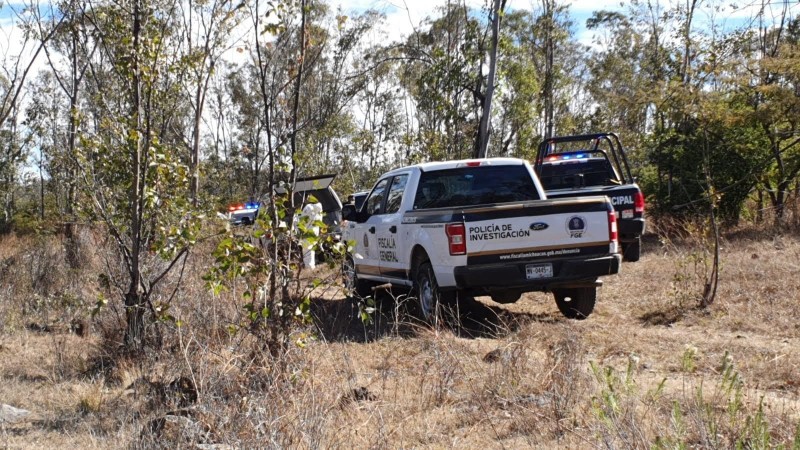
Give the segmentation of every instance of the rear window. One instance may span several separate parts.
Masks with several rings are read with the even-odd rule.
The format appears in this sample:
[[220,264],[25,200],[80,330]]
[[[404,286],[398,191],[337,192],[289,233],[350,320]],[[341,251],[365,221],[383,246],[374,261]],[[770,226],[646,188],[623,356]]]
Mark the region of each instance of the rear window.
[[511,166],[490,166],[468,167],[428,172],[422,173],[414,204],[414,209],[421,209],[445,207],[461,207],[485,204],[538,200],[539,196],[531,176],[524,165]]
[[603,186],[616,185],[620,184],[615,174],[607,160],[603,159],[592,159],[578,162],[560,163],[544,163],[541,168],[540,180],[545,190],[563,189],[567,189],[591,186]]

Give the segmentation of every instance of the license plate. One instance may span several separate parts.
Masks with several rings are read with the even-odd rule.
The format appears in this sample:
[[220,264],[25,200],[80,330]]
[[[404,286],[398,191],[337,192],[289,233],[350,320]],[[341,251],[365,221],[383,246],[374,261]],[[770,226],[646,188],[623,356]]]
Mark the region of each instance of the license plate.
[[527,279],[532,279],[549,278],[553,276],[553,271],[552,264],[549,263],[545,264],[532,264],[526,265],[526,273]]

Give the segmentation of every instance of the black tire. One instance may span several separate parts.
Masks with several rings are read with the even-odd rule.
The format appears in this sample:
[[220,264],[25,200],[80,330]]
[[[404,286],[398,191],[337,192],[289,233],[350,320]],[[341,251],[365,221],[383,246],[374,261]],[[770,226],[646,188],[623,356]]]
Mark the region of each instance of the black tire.
[[520,291],[512,290],[506,291],[493,292],[491,295],[492,300],[498,303],[503,304],[509,304],[517,302],[521,297],[522,293]]
[[347,255],[342,263],[342,273],[345,292],[349,297],[356,296],[363,298],[372,295],[372,283],[359,279],[355,270],[355,265],[351,255]]
[[641,237],[637,237],[635,241],[624,243],[622,245],[623,260],[627,262],[635,262],[640,259],[641,251]]
[[456,295],[455,291],[449,292],[440,290],[431,264],[427,261],[418,265],[414,279],[414,294],[417,299],[417,308],[421,318],[430,323],[435,323],[439,318],[439,313],[442,306],[451,305],[455,299]]
[[587,318],[593,311],[596,301],[596,287],[583,287],[579,288],[557,289],[553,291],[556,303],[561,313],[566,317],[570,319],[582,320]]

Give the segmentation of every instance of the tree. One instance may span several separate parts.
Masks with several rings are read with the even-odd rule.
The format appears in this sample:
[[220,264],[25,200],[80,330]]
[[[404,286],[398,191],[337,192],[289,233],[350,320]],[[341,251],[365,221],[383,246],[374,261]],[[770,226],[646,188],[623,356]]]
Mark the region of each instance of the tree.
[[476,157],[483,158],[487,156],[487,148],[489,141],[489,125],[492,109],[492,102],[495,85],[495,75],[497,63],[498,44],[500,32],[500,24],[505,4],[505,0],[493,0],[492,5],[492,10],[490,15],[491,31],[491,46],[489,50],[489,70],[486,85],[486,89],[482,99],[482,109],[480,122],[478,132],[478,137]]
[[[86,12],[86,19],[98,43],[98,52],[91,60],[88,71],[91,75],[85,86],[89,101],[87,127],[79,132],[81,144],[76,153],[85,214],[104,223],[116,244],[118,261],[125,276],[114,280],[124,301],[126,324],[124,342],[131,349],[140,348],[146,341],[145,313],[149,311],[155,319],[163,318],[168,305],[155,304],[151,299],[160,282],[185,258],[199,231],[199,215],[192,209],[187,195],[189,191],[189,169],[182,161],[180,135],[174,132],[173,125],[187,108],[180,100],[180,90],[170,75],[181,72],[180,60],[174,52],[175,4],[168,1],[130,0],[114,5],[92,5]],[[107,92],[119,92],[118,96],[108,97]]]
[[[8,35],[19,39],[18,46],[3,45],[4,54],[0,55],[0,100],[0,175],[0,191],[3,197],[3,214],[0,218],[0,232],[7,231],[10,227],[14,210],[14,189],[17,182],[18,165],[24,160],[24,152],[18,141],[17,131],[20,98],[27,78],[42,49],[52,37],[57,27],[64,18],[55,18],[51,21],[56,25],[48,31],[38,36],[34,33],[37,17],[41,15],[38,5],[32,5],[20,12],[9,4],[8,9],[14,17],[12,28]],[[7,7],[0,2],[0,11]]]
[[201,126],[210,82],[222,53],[229,49],[230,34],[240,21],[240,10],[245,4],[228,0],[213,0],[209,2],[188,0],[187,4],[179,1],[178,5],[183,21],[182,31],[184,39],[183,67],[186,71],[186,77],[181,84],[190,94],[193,111],[191,133],[189,141],[190,160],[189,165],[191,173],[190,196],[195,206],[197,205],[200,185],[200,160]]

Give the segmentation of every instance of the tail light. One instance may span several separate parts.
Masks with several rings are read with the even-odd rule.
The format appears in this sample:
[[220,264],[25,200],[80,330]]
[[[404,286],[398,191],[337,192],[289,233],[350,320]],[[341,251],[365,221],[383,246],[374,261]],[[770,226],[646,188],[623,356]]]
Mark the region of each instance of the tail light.
[[645,201],[644,196],[642,192],[637,192],[634,196],[634,203],[635,213],[639,214],[643,214],[645,209]]
[[462,255],[466,254],[465,224],[461,223],[452,223],[446,225],[445,229],[448,239],[450,255]]
[[609,252],[613,254],[618,252],[618,242],[619,236],[617,224],[617,219],[616,214],[612,207],[608,213],[608,217],[609,235],[610,244]]

